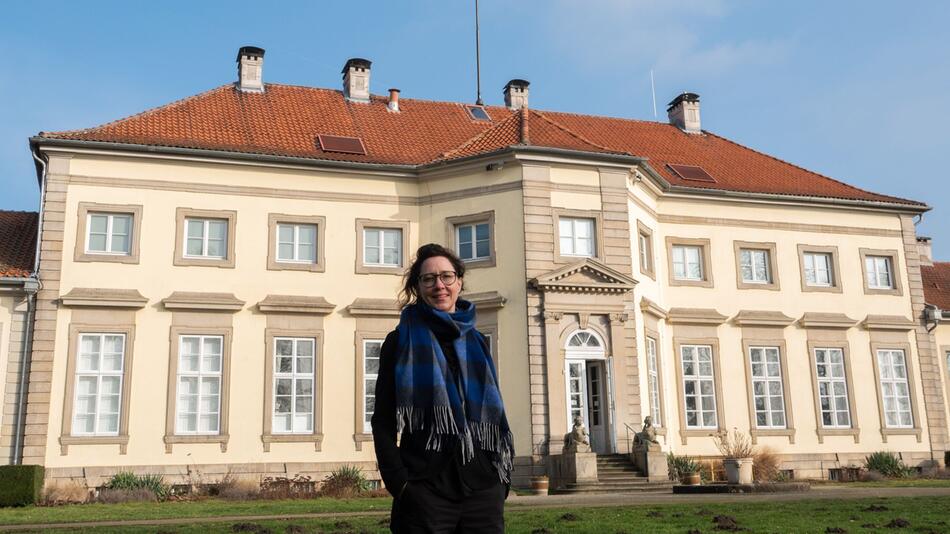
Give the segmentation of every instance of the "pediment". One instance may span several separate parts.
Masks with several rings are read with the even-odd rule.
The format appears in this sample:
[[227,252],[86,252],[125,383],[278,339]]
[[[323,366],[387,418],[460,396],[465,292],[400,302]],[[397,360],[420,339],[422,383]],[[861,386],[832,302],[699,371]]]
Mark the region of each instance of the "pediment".
[[636,284],[636,280],[593,259],[589,258],[546,273],[531,280],[531,286],[543,291],[608,293],[624,293],[632,290]]

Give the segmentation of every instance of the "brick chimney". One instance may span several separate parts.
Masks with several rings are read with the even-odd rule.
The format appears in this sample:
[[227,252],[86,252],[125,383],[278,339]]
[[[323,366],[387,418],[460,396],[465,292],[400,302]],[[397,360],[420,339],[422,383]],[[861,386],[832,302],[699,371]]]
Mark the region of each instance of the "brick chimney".
[[371,61],[360,58],[352,58],[348,59],[342,70],[343,78],[343,93],[345,98],[350,101],[366,103],[370,102],[370,75]]
[[264,85],[262,79],[262,73],[263,59],[265,51],[261,48],[252,46],[245,46],[240,48],[236,60],[238,64],[238,79],[237,86],[239,90],[251,92],[264,92]]
[[919,261],[921,265],[933,265],[932,244],[932,238],[923,236],[917,236],[916,240],[917,242],[917,250],[920,257]]
[[389,101],[387,106],[390,111],[397,112],[399,111],[399,100],[400,90],[396,88],[389,88]]
[[670,124],[676,126],[687,133],[692,133],[696,134],[701,133],[700,110],[700,100],[699,95],[694,93],[684,92],[669,103],[667,111]]
[[506,85],[504,89],[504,98],[506,107],[512,110],[517,110],[528,106],[529,89],[528,91],[529,82],[522,79],[511,79]]

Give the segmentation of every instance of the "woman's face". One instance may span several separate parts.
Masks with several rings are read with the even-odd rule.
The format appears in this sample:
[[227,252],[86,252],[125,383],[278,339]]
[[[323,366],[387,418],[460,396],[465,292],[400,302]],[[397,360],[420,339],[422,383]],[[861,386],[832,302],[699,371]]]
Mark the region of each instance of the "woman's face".
[[[440,255],[424,260],[421,267],[419,289],[421,298],[433,308],[450,313],[455,312],[456,304],[462,284],[462,279],[458,277],[450,284],[446,285],[440,277],[446,273],[454,273],[455,269],[449,259]],[[434,278],[434,283],[427,285],[424,281]]]

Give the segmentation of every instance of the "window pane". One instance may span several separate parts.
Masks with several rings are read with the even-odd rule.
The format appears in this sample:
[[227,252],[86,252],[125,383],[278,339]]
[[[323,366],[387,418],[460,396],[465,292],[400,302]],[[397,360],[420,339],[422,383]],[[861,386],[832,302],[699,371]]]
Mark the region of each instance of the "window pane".
[[293,243],[286,243],[282,242],[278,244],[278,260],[293,260]]
[[472,226],[468,225],[463,225],[458,227],[458,240],[460,245],[468,245],[470,246],[473,240],[472,237]]
[[297,373],[312,374],[313,372],[313,359],[308,357],[306,358],[298,358],[297,363]]
[[293,225],[285,224],[278,224],[278,241],[281,243],[293,243],[294,239],[294,229]]
[[186,248],[186,254],[192,256],[198,256],[202,255],[203,249],[203,243],[201,238],[188,238]]
[[204,234],[204,220],[197,220],[189,219],[186,223],[187,228],[186,229],[188,238],[203,238]]
[[213,220],[209,222],[209,239],[222,240],[227,240],[227,221],[219,220]]
[[214,239],[208,239],[208,247],[207,256],[212,257],[218,258],[222,258],[226,256],[226,242],[222,240]]
[[113,234],[112,239],[110,250],[111,252],[120,253],[129,253],[130,249],[130,241],[131,237],[129,235]]
[[487,239],[485,240],[479,240],[476,244],[476,257],[481,258],[485,258],[490,256],[490,244]]
[[301,244],[298,248],[297,260],[302,261],[313,263],[315,260],[315,246],[311,244]]
[[127,215],[114,215],[113,218],[113,234],[128,235],[131,229],[131,217]]
[[105,252],[107,249],[107,236],[104,234],[90,234],[89,239],[88,251]]

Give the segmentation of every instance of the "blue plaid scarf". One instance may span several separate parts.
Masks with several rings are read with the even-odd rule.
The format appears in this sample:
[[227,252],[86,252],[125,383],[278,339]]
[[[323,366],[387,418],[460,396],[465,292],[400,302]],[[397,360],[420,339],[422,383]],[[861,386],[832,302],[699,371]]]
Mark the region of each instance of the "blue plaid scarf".
[[[498,385],[495,367],[486,349],[484,338],[475,329],[475,305],[459,298],[455,314],[441,311],[421,302],[403,308],[398,328],[399,342],[395,367],[397,431],[401,432],[407,427],[409,432],[428,429],[427,450],[441,451],[446,443],[452,444],[456,438],[460,441],[463,465],[473,459],[476,447],[496,454],[493,463],[502,482],[509,483],[512,468],[513,440]],[[450,340],[457,356],[461,375],[459,379],[465,397],[460,392],[436,335],[443,340]]]

